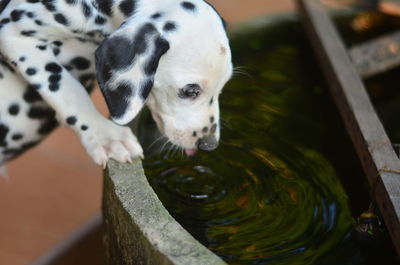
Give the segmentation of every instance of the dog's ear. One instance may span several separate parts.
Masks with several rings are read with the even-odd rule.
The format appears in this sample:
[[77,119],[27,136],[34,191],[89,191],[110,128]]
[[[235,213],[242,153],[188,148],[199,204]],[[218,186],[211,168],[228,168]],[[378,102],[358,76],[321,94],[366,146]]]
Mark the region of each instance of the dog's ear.
[[113,34],[107,39],[102,42],[95,52],[96,66],[96,75],[101,90],[103,94],[112,118],[117,124],[125,124],[131,121],[137,114],[143,106],[153,86],[154,80],[154,76],[158,66],[160,58],[169,50],[169,42],[162,37],[152,23],[147,23],[138,28],[122,26]]

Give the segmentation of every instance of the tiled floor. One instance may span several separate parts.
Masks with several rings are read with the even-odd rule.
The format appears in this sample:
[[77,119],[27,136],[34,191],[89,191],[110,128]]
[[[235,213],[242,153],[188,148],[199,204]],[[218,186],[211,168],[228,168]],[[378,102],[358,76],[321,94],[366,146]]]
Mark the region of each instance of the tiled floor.
[[[92,163],[81,146],[78,139],[69,129],[59,128],[40,145],[8,164],[8,168],[10,177],[8,181],[0,179],[0,265],[25,265],[30,263],[99,211],[101,202],[102,174],[101,169]],[[268,13],[286,12],[293,9],[295,4],[290,0],[210,0],[229,23],[241,21]],[[103,113],[107,113],[105,106],[98,89],[93,96],[96,103]]]

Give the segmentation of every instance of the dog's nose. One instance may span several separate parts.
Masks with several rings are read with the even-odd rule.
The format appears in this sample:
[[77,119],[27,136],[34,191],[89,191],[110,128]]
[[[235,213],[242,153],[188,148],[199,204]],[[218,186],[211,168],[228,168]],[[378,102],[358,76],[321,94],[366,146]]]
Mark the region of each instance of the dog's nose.
[[215,137],[214,135],[209,135],[204,137],[203,137],[198,140],[197,143],[197,147],[202,150],[207,151],[211,151],[217,148],[218,146],[218,142]]

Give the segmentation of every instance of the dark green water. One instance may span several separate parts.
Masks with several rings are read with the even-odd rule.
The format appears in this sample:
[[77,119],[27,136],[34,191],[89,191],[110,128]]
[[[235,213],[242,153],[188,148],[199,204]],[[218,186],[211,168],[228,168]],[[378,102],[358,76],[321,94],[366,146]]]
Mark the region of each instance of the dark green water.
[[[195,237],[230,264],[330,264],[334,265],[355,264],[394,264],[394,257],[389,244],[382,243],[369,249],[355,241],[352,236],[354,218],[368,207],[369,201],[360,167],[345,133],[319,69],[299,23],[287,21],[275,24],[254,33],[236,38],[231,42],[235,66],[241,66],[240,71],[247,73],[237,75],[227,84],[221,97],[222,139],[218,150],[209,153],[200,152],[193,158],[187,158],[166,148],[162,155],[153,155],[160,145],[154,144],[149,148],[144,165],[149,181],[170,213]],[[144,136],[149,137],[152,126],[146,121],[142,121],[145,125],[139,135],[145,146],[152,142]]]

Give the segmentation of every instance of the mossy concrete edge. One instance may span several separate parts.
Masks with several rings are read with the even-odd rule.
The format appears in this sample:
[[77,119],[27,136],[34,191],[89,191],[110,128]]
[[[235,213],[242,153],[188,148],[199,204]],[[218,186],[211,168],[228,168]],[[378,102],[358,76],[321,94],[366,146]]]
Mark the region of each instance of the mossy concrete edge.
[[164,207],[147,181],[140,159],[135,159],[132,164],[126,163],[119,163],[112,160],[108,163],[104,176],[103,212],[104,216],[105,242],[107,262],[114,265],[125,264],[132,264],[167,265],[171,264],[182,265],[226,265],[226,263],[196,240],[178,223],[172,217]]

